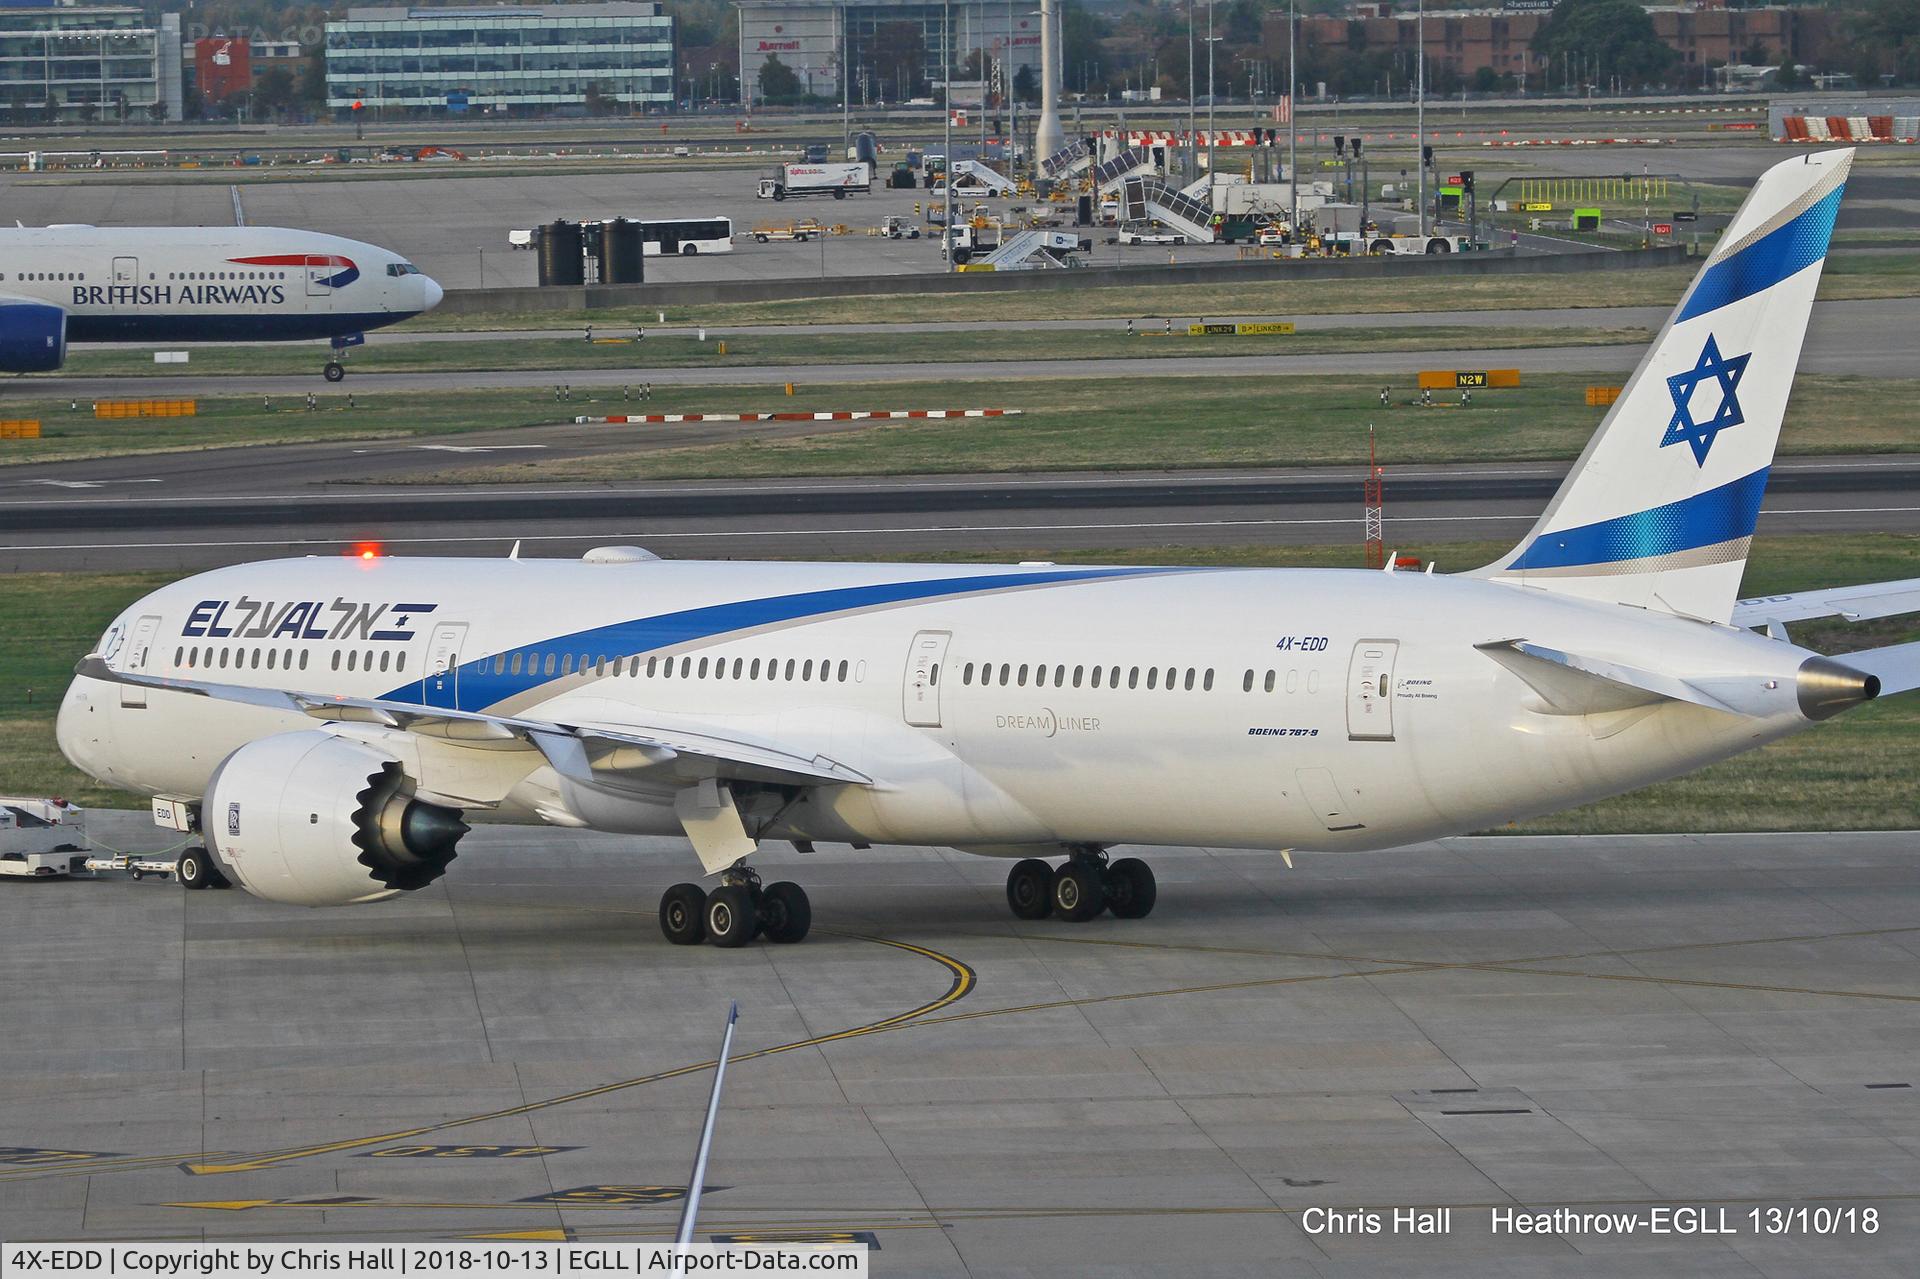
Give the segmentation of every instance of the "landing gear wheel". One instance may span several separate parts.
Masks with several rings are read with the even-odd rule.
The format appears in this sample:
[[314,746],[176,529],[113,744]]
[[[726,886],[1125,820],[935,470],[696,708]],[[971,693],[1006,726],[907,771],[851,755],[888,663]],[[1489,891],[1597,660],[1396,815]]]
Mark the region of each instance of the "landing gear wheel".
[[346,374],[345,366],[337,361],[328,361],[323,370],[324,379],[330,383],[337,383],[342,381]]
[[1052,888],[1053,868],[1046,862],[1035,857],[1018,861],[1008,874],[1006,889],[1008,903],[1014,915],[1020,919],[1035,920],[1046,918],[1053,910]]
[[659,907],[659,920],[662,933],[670,943],[677,945],[695,945],[704,940],[706,935],[705,912],[707,894],[700,886],[690,883],[680,883],[669,888],[662,896]]
[[201,890],[210,887],[212,880],[212,868],[206,850],[195,848],[182,853],[176,864],[176,877],[181,887],[191,890]]
[[759,931],[775,943],[789,944],[801,942],[810,930],[811,918],[810,900],[804,890],[796,883],[781,881],[768,886],[761,892],[759,904]]
[[740,885],[723,885],[707,895],[704,906],[704,917],[707,935],[715,946],[723,948],[740,948],[750,943],[758,930],[758,911],[752,890]]
[[1103,869],[1097,862],[1076,857],[1054,871],[1051,882],[1051,901],[1054,912],[1068,922],[1084,922],[1097,916],[1106,906],[1103,879]]
[[1151,912],[1157,899],[1157,885],[1152,870],[1145,862],[1135,858],[1124,858],[1108,866],[1105,878],[1105,886],[1108,908],[1115,917],[1128,919],[1143,918]]

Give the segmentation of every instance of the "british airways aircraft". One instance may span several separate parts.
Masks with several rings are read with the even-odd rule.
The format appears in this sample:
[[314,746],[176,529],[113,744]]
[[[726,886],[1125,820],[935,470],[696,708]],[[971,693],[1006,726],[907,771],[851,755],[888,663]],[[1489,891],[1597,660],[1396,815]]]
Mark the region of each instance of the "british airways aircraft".
[[1379,849],[1563,809],[1677,775],[1799,731],[1876,697],[1920,687],[1920,643],[1825,656],[1789,641],[1794,620],[1920,611],[1920,580],[1737,601],[1738,589],[1851,153],[1840,150],[1788,160],[1760,179],[1536,527],[1498,562],[1458,577],[1376,571],[666,562],[636,547],[601,547],[577,561],[305,558],[226,568],[169,585],[127,608],[79,665],[58,717],[58,741],[73,763],[106,783],[154,794],[157,820],[205,837],[179,864],[186,887],[232,882],[273,902],[343,906],[417,890],[445,874],[470,820],[685,836],[709,881],[668,888],[659,921],[673,943],[800,940],[811,906],[797,884],[761,884],[751,861],[765,841],[942,845],[1012,860],[1006,896],[1020,918],[1144,917],[1157,898],[1153,872],[1121,845],[1195,844],[1281,851]]
[[0,228],[0,372],[46,372],[61,367],[68,342],[162,342],[331,339],[333,352],[323,370],[328,382],[345,377],[341,353],[361,340],[365,331],[411,318],[435,307],[444,295],[440,286],[403,258],[376,246],[321,233],[270,227],[134,228],[69,225],[40,228]]

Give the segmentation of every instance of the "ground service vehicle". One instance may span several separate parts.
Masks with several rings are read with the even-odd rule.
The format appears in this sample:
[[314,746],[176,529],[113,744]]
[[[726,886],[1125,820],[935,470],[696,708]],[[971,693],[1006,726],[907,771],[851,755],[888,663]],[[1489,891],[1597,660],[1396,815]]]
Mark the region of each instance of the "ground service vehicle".
[[851,191],[865,193],[871,190],[871,166],[864,163],[849,163],[790,163],[782,165],[773,175],[759,181],[756,198],[779,200],[807,195],[830,195],[839,200]]

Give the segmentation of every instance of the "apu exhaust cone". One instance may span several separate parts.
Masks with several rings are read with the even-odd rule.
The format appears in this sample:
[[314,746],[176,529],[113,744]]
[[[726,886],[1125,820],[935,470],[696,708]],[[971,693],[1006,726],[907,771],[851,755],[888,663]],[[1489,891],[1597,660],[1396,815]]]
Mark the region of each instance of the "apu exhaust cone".
[[1881,685],[1877,676],[1855,670],[1833,659],[1818,656],[1807,659],[1800,667],[1796,679],[1797,701],[1802,714],[1811,721],[1824,720],[1878,697]]

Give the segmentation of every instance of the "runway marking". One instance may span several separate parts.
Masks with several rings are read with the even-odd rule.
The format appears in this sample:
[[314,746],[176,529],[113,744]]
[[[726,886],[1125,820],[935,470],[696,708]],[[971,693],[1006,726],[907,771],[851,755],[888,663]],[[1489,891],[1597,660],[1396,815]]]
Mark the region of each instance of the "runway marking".
[[[290,1162],[394,1141],[407,1140],[467,1125],[520,1116],[653,1083],[706,1071],[717,1063],[709,1060],[503,1109],[380,1134],[221,1160],[191,1160],[178,1166],[195,1175],[213,1175],[266,1168]],[[876,1022],[734,1055],[732,1061],[739,1063],[898,1028],[964,999],[977,986],[977,973],[962,961],[934,950],[903,941],[860,934],[833,932],[836,936],[878,944],[924,957],[947,969],[952,976],[947,991],[935,999],[907,1011]]]

